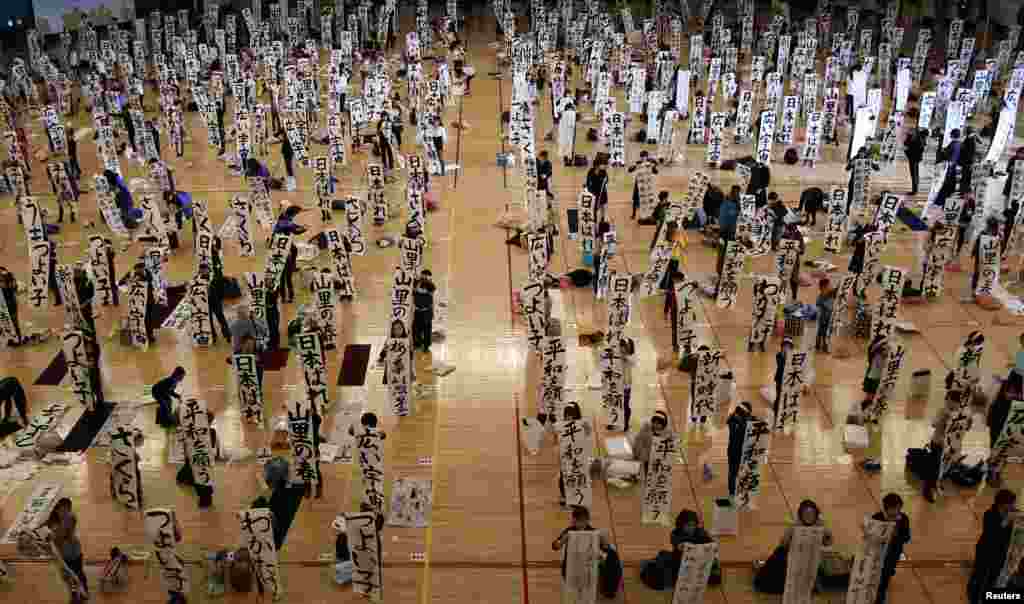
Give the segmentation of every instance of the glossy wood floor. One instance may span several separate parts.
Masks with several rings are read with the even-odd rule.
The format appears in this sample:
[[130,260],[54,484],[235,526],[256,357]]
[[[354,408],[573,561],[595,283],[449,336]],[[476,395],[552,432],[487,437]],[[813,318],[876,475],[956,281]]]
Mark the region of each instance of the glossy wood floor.
[[[519,451],[516,420],[536,412],[537,365],[526,350],[523,324],[510,313],[509,291],[526,281],[526,255],[504,245],[505,233],[493,224],[520,192],[518,175],[495,168],[497,118],[511,88],[486,76],[493,68],[493,19],[471,22],[470,54],[479,74],[462,110],[470,127],[460,139],[452,128],[446,157],[465,166],[459,177],[441,180],[441,211],[429,215],[427,261],[449,306],[448,339],[417,359],[419,376],[427,386],[413,416],[399,420],[387,414],[379,373],[371,369],[365,388],[369,407],[382,415],[387,438],[387,476],[433,478],[433,523],[427,530],[385,528],[386,599],[393,602],[558,602],[558,557],[549,544],[569,520],[558,504],[556,456],[550,439],[536,458]],[[930,305],[902,308],[923,333],[906,338],[910,358],[883,429],[881,473],[865,474],[842,445],[842,423],[851,404],[859,400],[864,367],[863,343],[846,359],[817,355],[813,362],[818,379],[805,399],[794,434],[774,437],[757,510],[741,514],[740,537],[722,539],[725,585],[708,591],[708,603],[774,602],[780,598],[752,594],[750,561],[768,556],[802,498],[817,500],[841,550],[853,552],[860,546],[859,519],[877,510],[885,492],[901,493],[913,526],[913,541],[892,585],[892,603],[961,602],[966,570],[992,490],[948,490],[941,502],[928,505],[904,470],[905,449],[925,443],[931,418],[942,399],[941,379],[933,380],[929,402],[905,402],[911,370],[930,368],[939,377],[950,367],[955,349],[970,331],[983,328],[988,338],[983,364],[987,374],[1003,371],[1016,351],[1021,326],[996,325],[997,315],[960,302],[968,273],[948,273],[946,296]],[[237,513],[262,492],[252,452],[263,442],[263,434],[241,423],[224,344],[200,351],[165,330],[147,352],[128,349],[109,337],[103,340],[103,370],[110,400],[149,401],[143,390],[180,364],[189,370],[182,391],[204,398],[214,412],[226,450],[237,460],[216,466],[215,506],[199,512],[193,494],[174,485],[175,467],[167,463],[167,435],[154,424],[155,406],[142,407],[137,422],[146,432],[142,472],[147,505],[175,507],[181,520],[187,557],[198,562],[206,551],[239,543]],[[725,415],[704,433],[686,430],[687,377],[673,370],[658,374],[657,362],[672,355],[660,297],[639,301],[629,333],[638,343],[640,363],[634,374],[634,430],[659,407],[668,411],[677,430],[686,432],[685,461],[675,471],[674,509],[698,509],[709,526],[711,501],[725,493]],[[355,508],[360,481],[352,465],[325,465],[326,498],[303,502],[281,554],[287,602],[355,601],[358,597],[335,586],[321,556],[333,551],[332,518]],[[103,450],[91,450],[72,467],[42,467],[34,480],[57,480],[74,503],[93,582],[110,547],[147,550],[141,517],[110,502]],[[639,581],[639,563],[668,547],[668,529],[640,525],[639,489],[622,491],[600,484],[595,490],[593,525],[606,530],[627,564],[623,602],[670,602],[671,593],[647,590]],[[746,280],[737,307],[725,312],[702,300],[700,337],[723,350],[738,381],[740,400],[751,400],[757,413],[767,410],[756,389],[772,381],[775,340],[767,353],[747,354],[744,342],[750,324],[750,288]],[[395,251],[372,248],[354,261],[359,297],[339,312],[341,343],[382,344]],[[179,188],[209,201],[215,223],[223,221],[229,198],[245,187],[203,143],[207,134],[191,113],[192,139],[184,160],[171,159]],[[610,213],[621,236],[616,269],[643,272],[652,230],[630,221],[631,178],[614,169]],[[71,400],[68,389],[30,386],[57,350],[54,339],[42,346],[0,351],[0,366],[28,386],[32,409],[54,400]],[[803,188],[847,182],[839,156],[846,140],[813,169],[772,165],[773,189],[794,205]],[[35,562],[14,563],[15,583],[2,588],[5,601],[62,602],[66,597],[50,569]],[[555,292],[555,310],[569,339],[605,324],[604,309],[586,289]],[[0,206],[0,258],[27,281],[25,240],[8,197]],[[570,385],[604,438],[598,391],[586,389],[593,367],[589,350],[570,346]],[[80,221],[62,229],[60,260],[74,261],[83,255],[91,221],[101,225],[92,194],[85,194]],[[130,594],[97,595],[98,601],[164,602],[156,573],[134,564]],[[303,388],[295,357],[284,370],[266,373],[265,397],[277,409]],[[689,174],[700,167],[705,149],[690,148],[685,165],[662,170],[657,186],[681,197]],[[32,483],[5,484],[0,501],[0,527],[6,530],[33,489]],[[556,167],[554,182],[561,208],[572,207],[586,170]],[[883,262],[910,268],[913,236],[898,226]],[[694,274],[713,272],[714,253],[693,237],[684,268]],[[563,214],[555,273],[580,267],[578,243],[567,240]],[[299,170],[300,192],[274,192],[274,201],[313,205],[310,170]],[[184,281],[192,269],[189,233],[171,262],[170,281]],[[64,320],[60,312],[32,310],[23,302],[23,321],[58,330]],[[231,276],[261,267],[263,258],[241,259],[228,240],[225,263]],[[906,193],[910,182],[902,160],[875,179]],[[964,449],[983,456],[988,443],[982,415],[977,417]],[[347,188],[358,189],[366,154],[358,155],[341,180]],[[98,322],[102,336],[110,335],[122,309],[104,308]],[[192,565],[193,601],[205,601],[205,570]],[[85,175],[98,171],[94,146],[80,145]],[[446,378],[434,378],[427,369],[438,360],[457,366]],[[122,274],[142,249],[137,244],[117,258]],[[400,220],[368,230],[371,238],[399,231]],[[727,191],[736,174],[712,171],[712,180]],[[551,127],[547,108],[539,112],[538,138]],[[269,163],[275,176],[284,170],[275,146]],[[44,167],[35,165],[34,189],[44,189]],[[844,602],[841,593],[816,595],[816,602]],[[300,221],[317,229],[318,212],[301,214]],[[339,368],[341,346],[329,362],[332,382]],[[771,258],[753,261],[752,271],[769,271]],[[142,175],[136,163],[122,160],[130,178]],[[799,298],[813,304],[816,288],[803,287]],[[709,483],[701,475],[705,462],[716,472]],[[1009,487],[1022,487],[1016,471],[1010,471]],[[45,147],[45,137],[36,130],[31,144]],[[747,149],[729,148],[725,157],[747,155]],[[284,325],[299,303],[284,307]],[[348,401],[358,393],[341,391],[336,398]],[[414,152],[409,127],[404,152]],[[631,143],[628,154],[634,159],[641,148]]]

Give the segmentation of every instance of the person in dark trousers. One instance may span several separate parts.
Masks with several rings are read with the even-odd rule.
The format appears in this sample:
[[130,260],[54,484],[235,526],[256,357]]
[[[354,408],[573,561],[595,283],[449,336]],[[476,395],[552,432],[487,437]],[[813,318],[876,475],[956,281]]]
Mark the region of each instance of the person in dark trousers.
[[[290,206],[282,213],[273,229],[274,234],[283,234],[300,235],[306,232],[305,228],[299,225],[294,222],[295,217],[301,212],[301,208],[297,206]],[[297,247],[293,241],[283,272],[282,278],[286,296],[285,303],[290,303],[294,302],[294,292],[293,277],[296,269],[297,257]]]
[[161,156],[161,144],[159,131],[151,120],[145,122],[145,125],[153,139],[154,145],[156,152],[156,157],[151,159],[159,160]]
[[753,415],[751,402],[743,401],[727,419],[728,435],[727,457],[728,461],[728,488],[730,499],[736,496],[736,481],[741,462],[747,427]]
[[970,194],[972,187],[974,162],[978,149],[978,135],[970,126],[966,130],[966,135],[961,145],[958,164],[961,169],[961,176],[959,192],[963,195]]
[[795,223],[790,223],[785,225],[783,234],[780,240],[785,239],[798,242],[797,253],[792,272],[789,277],[789,283],[791,295],[791,301],[798,301],[798,296],[800,269],[802,258],[806,251],[806,246],[803,237]]
[[735,240],[740,209],[738,196],[740,187],[734,186],[729,196],[724,199],[719,207],[718,218],[720,239],[717,251],[716,266],[716,274],[721,278],[728,243]]
[[980,604],[986,600],[985,593],[993,588],[1005,564],[1013,529],[1013,522],[1019,513],[1016,507],[1017,495],[1011,491],[1004,489],[997,492],[993,505],[984,513],[982,533],[977,543],[974,567],[967,586],[968,600],[970,604]]
[[286,132],[282,131],[277,134],[282,140],[281,154],[285,165],[286,174],[289,180],[288,185],[290,191],[294,185],[294,177],[295,179],[293,160],[294,162],[294,152]]
[[[395,162],[394,155],[394,151],[389,141],[389,135],[393,136],[393,131],[390,118],[383,117],[378,121],[377,132],[377,139],[380,155],[385,171],[389,173],[394,169]],[[382,115],[387,116],[386,112]]]
[[885,554],[880,577],[876,604],[885,604],[890,581],[895,574],[896,566],[903,554],[904,546],[912,540],[908,516],[903,511],[903,500],[898,494],[889,493],[882,500],[882,511],[878,512],[872,516],[873,520],[895,523],[896,527],[892,537],[886,545]]
[[56,504],[46,524],[50,530],[52,542],[61,556],[65,565],[74,573],[81,584],[84,594],[79,594],[76,590],[72,595],[72,603],[78,603],[87,601],[89,597],[88,579],[84,569],[84,558],[82,545],[77,533],[77,517],[72,511],[72,501],[68,498],[61,498]]
[[7,377],[0,379],[0,401],[3,411],[0,417],[0,422],[5,422],[16,421],[13,416],[13,411],[16,410],[20,419],[20,423],[23,427],[28,425],[27,411],[27,400],[25,392],[19,380],[15,377]]
[[546,192],[549,197],[553,196],[550,186],[553,173],[553,168],[552,163],[549,158],[549,152],[545,150],[540,152],[537,164],[537,171],[538,189]]
[[[215,318],[220,328],[225,340],[231,342],[231,333],[229,325],[224,314],[225,280],[222,274],[212,271],[209,265],[204,263],[199,266],[199,274],[205,278],[209,279],[208,292],[209,313],[212,319]],[[215,327],[211,331],[213,344],[217,344],[217,333]]]
[[[650,165],[653,174],[658,174],[657,164],[649,156],[648,151],[642,150],[638,161],[628,168],[628,173],[633,173],[640,167],[646,164]],[[638,184],[634,178],[634,184],[632,196],[632,213],[631,218],[635,220],[639,209],[640,203]]]
[[223,100],[215,102],[216,108],[216,118],[220,144],[219,149],[219,157],[224,158],[226,151],[225,111],[225,106]]
[[918,192],[920,182],[919,167],[924,155],[928,133],[928,129],[916,129],[910,133],[906,139],[904,148],[908,163],[912,184],[910,194],[915,196]]
[[777,419],[781,402],[781,396],[785,373],[785,367],[788,356],[792,353],[794,342],[790,337],[784,338],[776,355],[776,367],[774,376],[775,392],[775,397],[773,405],[773,419]]
[[154,384],[152,388],[152,395],[158,405],[156,417],[157,425],[167,428],[177,425],[177,421],[173,413],[172,398],[181,403],[181,396],[175,391],[186,375],[186,371],[183,367],[179,366],[174,369],[170,375]]
[[593,165],[588,171],[586,179],[586,190],[595,197],[595,206],[597,214],[596,220],[600,223],[608,203],[608,190],[609,179],[606,167],[603,163]]
[[20,346],[23,340],[23,337],[18,316],[17,287],[17,281],[13,274],[4,267],[0,266],[0,294],[13,324],[15,338],[6,342],[10,346]]
[[280,347],[280,321],[281,317],[278,302],[279,293],[280,289],[274,290],[267,289],[265,296],[265,314],[268,331],[268,351],[277,351]]
[[604,236],[611,231],[611,225],[607,222],[601,221],[598,226],[598,232],[595,238],[594,249],[592,254],[594,271],[593,288],[595,294],[598,292],[601,273],[601,255],[604,244]]
[[432,325],[434,310],[434,295],[436,287],[432,280],[432,273],[428,270],[423,270],[420,277],[415,284],[413,294],[414,310],[412,336],[413,336],[413,348],[422,348],[424,352],[429,352],[432,339]]
[[976,203],[972,196],[964,196],[957,225],[956,247],[955,260],[959,260],[964,245],[966,241],[966,234],[972,222],[976,207]]
[[778,251],[779,242],[782,237],[785,225],[785,218],[789,211],[779,196],[774,192],[769,195],[769,209],[771,224],[771,247],[773,251]]
[[955,175],[956,167],[960,166],[960,159],[962,144],[960,137],[962,132],[958,129],[953,129],[950,134],[950,143],[940,151],[937,157],[937,162],[943,161],[947,162],[947,171],[946,178],[949,179],[951,175]]
[[802,192],[799,203],[799,212],[804,218],[802,224],[809,226],[816,226],[817,213],[822,210],[824,203],[824,192],[819,187],[812,187]]
[[78,157],[78,153],[77,142],[73,134],[67,137],[67,152],[69,160],[70,168],[69,174],[72,179],[76,181],[81,178],[81,170]]

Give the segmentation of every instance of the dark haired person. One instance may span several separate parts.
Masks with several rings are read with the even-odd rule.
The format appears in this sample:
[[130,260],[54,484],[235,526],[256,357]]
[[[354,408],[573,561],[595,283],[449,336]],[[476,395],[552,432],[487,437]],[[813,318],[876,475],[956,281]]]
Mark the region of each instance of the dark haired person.
[[904,546],[910,542],[911,536],[909,518],[902,510],[904,505],[901,497],[895,493],[889,493],[882,499],[882,510],[873,515],[872,519],[880,521],[892,522],[896,524],[895,530],[892,537],[886,545],[885,556],[882,567],[876,604],[885,604],[890,581],[895,574],[896,566],[903,554]]

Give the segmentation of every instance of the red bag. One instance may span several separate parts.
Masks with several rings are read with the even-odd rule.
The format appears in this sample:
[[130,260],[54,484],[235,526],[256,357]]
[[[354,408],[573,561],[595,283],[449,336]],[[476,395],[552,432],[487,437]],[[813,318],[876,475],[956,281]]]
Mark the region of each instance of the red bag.
[[436,193],[432,191],[428,191],[424,196],[427,211],[430,212],[436,211],[439,209],[439,205]]

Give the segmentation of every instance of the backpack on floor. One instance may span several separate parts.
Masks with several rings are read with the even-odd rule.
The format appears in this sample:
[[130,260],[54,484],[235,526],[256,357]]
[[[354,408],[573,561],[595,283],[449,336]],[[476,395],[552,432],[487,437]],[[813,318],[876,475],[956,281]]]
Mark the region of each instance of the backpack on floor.
[[577,154],[574,159],[573,164],[576,167],[588,167],[589,163],[588,159],[583,155]]
[[587,132],[586,137],[589,142],[598,142],[598,131],[594,128],[590,128]]
[[784,162],[788,165],[792,165],[797,163],[799,159],[799,156],[796,148],[787,149],[784,155]]
[[242,291],[238,279],[234,277],[224,277],[224,300],[234,300],[242,298]]

